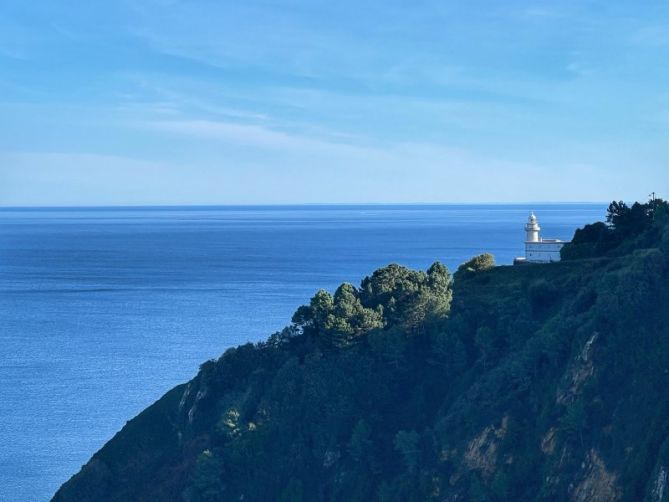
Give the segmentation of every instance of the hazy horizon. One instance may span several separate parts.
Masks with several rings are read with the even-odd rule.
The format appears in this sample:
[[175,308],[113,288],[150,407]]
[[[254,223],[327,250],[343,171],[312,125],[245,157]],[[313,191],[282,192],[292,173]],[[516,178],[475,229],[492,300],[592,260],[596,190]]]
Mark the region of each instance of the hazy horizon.
[[241,208],[248,207],[275,207],[279,208],[290,207],[316,207],[320,206],[329,207],[341,206],[345,207],[356,206],[486,206],[529,206],[533,204],[542,205],[597,205],[608,204],[612,201],[530,201],[508,202],[483,201],[479,202],[310,202],[268,203],[208,204],[210,203],[194,204],[146,204],[84,205],[0,205],[0,210],[23,209],[108,209],[177,208],[214,208],[237,207]]

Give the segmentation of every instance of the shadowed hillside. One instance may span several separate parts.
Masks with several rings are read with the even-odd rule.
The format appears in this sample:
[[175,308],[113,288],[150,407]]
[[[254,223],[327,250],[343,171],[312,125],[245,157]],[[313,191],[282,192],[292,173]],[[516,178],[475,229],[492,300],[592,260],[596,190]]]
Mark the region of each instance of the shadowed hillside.
[[645,210],[644,230],[615,234],[616,244],[590,245],[610,238],[601,232],[623,232],[614,220],[594,232],[582,231],[562,263],[495,268],[489,256],[478,257],[459,268],[454,281],[439,262],[423,273],[392,264],[364,279],[359,287],[343,284],[333,295],[320,290],[308,305],[298,308],[289,327],[262,343],[230,349],[218,360],[206,362],[193,380],[174,389],[130,422],[57,492],[53,501],[380,500],[576,500],[668,500],[669,444],[669,262],[667,212]]

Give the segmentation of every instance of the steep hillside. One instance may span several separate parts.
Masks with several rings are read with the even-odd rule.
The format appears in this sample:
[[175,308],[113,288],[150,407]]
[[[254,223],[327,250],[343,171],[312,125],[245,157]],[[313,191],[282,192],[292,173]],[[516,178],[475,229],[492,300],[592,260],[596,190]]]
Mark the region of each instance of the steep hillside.
[[654,238],[627,252],[551,264],[491,268],[489,258],[479,258],[460,268],[453,282],[444,267],[436,263],[425,274],[394,265],[377,271],[357,288],[344,284],[333,296],[321,291],[295,313],[292,326],[261,343],[228,350],[219,360],[205,363],[194,380],[176,388],[131,421],[58,491],[53,501],[376,500],[650,500],[669,500],[669,331],[669,233],[665,221],[653,221]]

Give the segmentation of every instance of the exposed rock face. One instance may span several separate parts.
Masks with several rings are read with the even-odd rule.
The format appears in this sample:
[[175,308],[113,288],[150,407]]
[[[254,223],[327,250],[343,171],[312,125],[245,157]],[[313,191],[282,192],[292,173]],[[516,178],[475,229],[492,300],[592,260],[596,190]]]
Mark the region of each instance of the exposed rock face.
[[508,425],[508,417],[505,416],[498,427],[488,426],[479,434],[468,443],[467,448],[464,454],[464,463],[470,469],[476,470],[480,471],[484,479],[489,479],[495,470],[497,459],[498,442],[505,437]]
[[591,450],[588,455],[582,466],[584,472],[583,477],[570,495],[570,499],[575,502],[614,502],[618,500],[622,497],[622,493],[617,483],[617,475],[611,472],[607,469],[599,455],[595,450]]
[[662,465],[658,472],[652,487],[651,496],[651,502],[661,502],[663,499],[666,487],[668,474],[666,469]]
[[553,427],[549,429],[549,430],[542,439],[541,444],[541,449],[544,454],[548,455],[552,455],[555,450],[556,440],[556,436],[557,428]]
[[593,346],[599,334],[595,332],[586,342],[577,358],[568,370],[566,377],[566,382],[562,388],[558,389],[557,398],[557,403],[565,405],[572,403],[579,394],[583,386],[586,382],[594,373],[593,353]]

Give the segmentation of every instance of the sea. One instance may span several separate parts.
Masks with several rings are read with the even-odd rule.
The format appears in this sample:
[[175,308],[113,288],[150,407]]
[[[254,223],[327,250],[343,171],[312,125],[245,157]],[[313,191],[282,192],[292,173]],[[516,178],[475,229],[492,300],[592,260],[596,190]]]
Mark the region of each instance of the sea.
[[203,361],[219,357],[229,346],[259,341],[290,323],[291,314],[320,288],[333,291],[342,281],[355,284],[378,268],[393,262],[422,270],[438,259],[454,272],[459,264],[481,252],[493,253],[499,265],[508,265],[523,253],[524,225],[531,210],[537,215],[545,237],[569,240],[578,226],[605,218],[606,204],[475,205],[343,205],[194,207],[0,208],[0,501],[17,502],[45,501],[130,419],[174,386],[193,377]]

